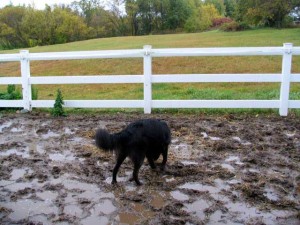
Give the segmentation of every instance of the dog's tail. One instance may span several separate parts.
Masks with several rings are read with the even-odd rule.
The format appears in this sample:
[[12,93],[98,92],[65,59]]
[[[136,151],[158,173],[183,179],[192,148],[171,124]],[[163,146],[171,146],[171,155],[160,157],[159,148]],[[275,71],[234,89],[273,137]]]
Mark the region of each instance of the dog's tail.
[[116,141],[114,135],[115,134],[109,134],[107,130],[102,129],[98,129],[96,132],[95,138],[96,144],[97,147],[103,149],[105,151],[112,151],[116,146]]

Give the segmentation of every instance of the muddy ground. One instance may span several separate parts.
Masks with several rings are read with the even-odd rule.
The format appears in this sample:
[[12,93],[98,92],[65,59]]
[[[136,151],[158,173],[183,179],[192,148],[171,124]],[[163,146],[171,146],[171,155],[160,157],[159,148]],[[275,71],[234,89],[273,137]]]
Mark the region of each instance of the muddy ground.
[[129,181],[132,171],[131,161],[125,161],[118,174],[118,185],[110,185],[114,159],[113,155],[96,149],[92,138],[97,128],[106,128],[113,133],[119,131],[132,121],[150,116],[124,114],[89,116],[71,116],[57,119],[45,114],[34,114],[15,114],[3,115],[0,119],[0,224],[175,224],[253,224],[257,225],[268,224],[300,224],[300,126],[299,117],[282,117],[261,115],[257,116],[209,116],[156,114],[149,117],[161,118],[168,122],[172,131],[172,143],[170,147],[167,170],[163,173],[159,171],[152,171],[146,161],[140,171],[140,178],[144,185],[140,187]]

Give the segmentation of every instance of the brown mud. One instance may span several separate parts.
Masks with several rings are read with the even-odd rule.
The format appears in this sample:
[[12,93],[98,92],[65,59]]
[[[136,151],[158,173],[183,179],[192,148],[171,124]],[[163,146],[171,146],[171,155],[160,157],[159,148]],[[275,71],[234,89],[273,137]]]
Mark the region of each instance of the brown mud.
[[300,224],[300,127],[299,118],[291,116],[286,118],[274,116],[198,116],[194,115],[184,116],[163,114],[150,116],[166,120],[172,131],[172,143],[170,147],[166,172],[152,171],[146,161],[140,170],[140,178],[144,185],[140,187],[129,181],[132,171],[132,164],[128,160],[122,165],[118,175],[118,185],[110,185],[114,160],[113,154],[100,151],[94,145],[93,136],[97,128],[106,128],[113,133],[119,131],[130,122],[148,116],[123,114],[91,116],[71,116],[57,119],[45,114],[36,113],[27,115],[7,115],[0,117],[0,224],[213,224],[256,224],[287,224],[296,225]]

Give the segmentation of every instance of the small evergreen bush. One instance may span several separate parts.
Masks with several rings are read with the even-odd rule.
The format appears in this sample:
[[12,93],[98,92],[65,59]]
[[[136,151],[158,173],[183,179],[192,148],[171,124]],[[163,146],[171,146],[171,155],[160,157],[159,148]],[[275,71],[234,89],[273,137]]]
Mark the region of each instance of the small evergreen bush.
[[0,93],[0,99],[7,100],[15,100],[22,99],[22,96],[19,90],[16,89],[15,85],[8,85],[7,88],[7,92],[5,93]]
[[66,116],[66,115],[63,108],[64,103],[62,93],[60,89],[58,89],[57,92],[57,94],[55,102],[54,107],[51,112],[52,115],[56,117],[62,116]]

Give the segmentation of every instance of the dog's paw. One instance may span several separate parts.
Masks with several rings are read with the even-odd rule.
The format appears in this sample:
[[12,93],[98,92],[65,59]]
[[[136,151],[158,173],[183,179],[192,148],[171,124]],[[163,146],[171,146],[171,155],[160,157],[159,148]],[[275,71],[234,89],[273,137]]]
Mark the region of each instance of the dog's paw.
[[142,186],[144,184],[142,182],[138,181],[136,181],[136,185],[138,186]]
[[118,184],[116,180],[114,180],[110,183],[113,185],[117,185]]

